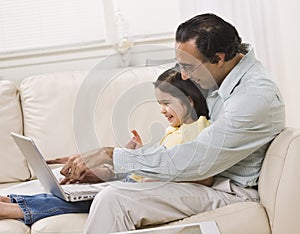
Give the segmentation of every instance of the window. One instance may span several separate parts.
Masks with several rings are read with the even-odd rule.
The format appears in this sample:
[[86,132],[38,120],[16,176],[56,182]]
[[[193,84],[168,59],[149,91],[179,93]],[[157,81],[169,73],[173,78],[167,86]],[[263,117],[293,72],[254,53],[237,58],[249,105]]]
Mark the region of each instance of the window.
[[[174,33],[178,25],[181,21],[179,5],[179,0],[163,0],[165,1],[157,0],[119,0],[115,0],[115,9],[118,9],[124,16],[124,17],[128,22],[129,28],[128,30],[130,35],[134,38],[147,38],[156,36],[157,37],[167,36],[168,37],[174,37]],[[139,9],[135,11],[132,10]]]
[[104,41],[104,20],[101,0],[53,0],[49,1],[31,0],[0,0],[0,52],[3,53],[36,49],[88,43],[96,41]]
[[128,29],[129,35],[134,41],[138,41],[156,38],[173,38],[175,29],[180,21],[179,8],[179,0],[166,0],[162,1],[158,0],[83,0],[53,0],[49,1],[31,0],[0,0],[0,54],[23,53],[29,53],[36,50],[41,50],[48,51],[52,49],[68,48],[69,47],[75,48],[88,45],[103,45],[113,43],[116,27],[115,23],[117,8],[128,23]]

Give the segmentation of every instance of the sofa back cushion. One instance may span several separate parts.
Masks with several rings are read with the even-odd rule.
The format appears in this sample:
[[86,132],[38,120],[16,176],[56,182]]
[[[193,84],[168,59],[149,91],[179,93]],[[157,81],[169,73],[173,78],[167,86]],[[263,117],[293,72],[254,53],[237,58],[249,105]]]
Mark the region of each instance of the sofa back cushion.
[[0,114],[1,118],[0,125],[0,158],[1,162],[0,167],[0,183],[9,182],[13,182],[22,180],[26,180],[30,178],[30,173],[25,159],[10,135],[10,132],[15,132],[21,134],[23,134],[22,112],[21,111],[19,99],[19,93],[15,85],[10,81],[4,80],[0,82]]
[[[27,78],[22,82],[20,89],[24,120],[24,134],[33,138],[44,157],[48,159],[75,154],[103,146],[112,146],[117,147],[125,145],[129,138],[131,129],[138,129],[146,143],[157,142],[164,132],[165,125],[159,123],[165,123],[160,113],[154,94],[153,82],[164,69],[159,67],[140,67],[104,71],[76,72],[69,72],[39,75]],[[159,130],[154,133],[150,127],[154,125]],[[158,126],[152,123],[159,122]]]
[[[135,129],[141,134],[144,145],[152,145],[159,142],[164,133],[167,123],[165,119],[160,112],[160,108],[154,94],[154,87],[153,83],[157,78],[165,69],[160,67],[138,67],[132,68],[122,69],[113,74],[106,77],[106,83],[101,85],[102,89],[99,93],[94,109],[93,116],[94,127],[96,130],[97,146],[105,146],[109,145],[117,147],[124,147],[132,135],[130,131]],[[78,137],[77,144],[86,140],[82,137]],[[81,136],[82,131],[78,131],[77,136]],[[85,134],[89,136],[92,134]]]
[[34,76],[24,79],[20,86],[20,93],[23,112],[24,130],[24,135],[32,137],[37,145],[43,156],[47,159],[74,154],[76,149],[72,135],[72,110],[76,93],[84,76],[85,72],[74,72],[72,73],[55,73],[39,75]]
[[259,183],[259,190],[261,201],[266,210],[269,217],[270,224],[273,234],[290,233],[297,233],[300,229],[299,215],[300,205],[300,184],[298,180],[300,177],[300,130],[292,128],[286,128],[283,132],[278,135],[271,144],[267,152],[263,165]]

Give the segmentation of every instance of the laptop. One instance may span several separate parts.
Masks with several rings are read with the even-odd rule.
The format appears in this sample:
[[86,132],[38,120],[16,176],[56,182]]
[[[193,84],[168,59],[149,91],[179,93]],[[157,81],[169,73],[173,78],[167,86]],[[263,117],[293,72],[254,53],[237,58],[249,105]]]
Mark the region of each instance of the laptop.
[[50,193],[66,201],[70,202],[74,202],[93,199],[99,191],[109,184],[108,183],[88,184],[76,184],[60,185],[54,174],[48,165],[38,149],[32,138],[21,135],[11,132],[11,135],[30,165],[32,169],[35,173],[37,177],[47,193]]

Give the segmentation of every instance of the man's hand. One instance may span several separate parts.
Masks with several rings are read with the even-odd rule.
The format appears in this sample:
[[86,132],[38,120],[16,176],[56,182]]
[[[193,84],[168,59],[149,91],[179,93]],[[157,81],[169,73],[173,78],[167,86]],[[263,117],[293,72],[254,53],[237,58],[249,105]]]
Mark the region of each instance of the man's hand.
[[104,166],[100,166],[91,169],[87,169],[82,175],[81,178],[73,178],[71,174],[70,176],[64,178],[60,183],[61,184],[83,183],[99,183],[111,180],[113,178],[114,174],[112,170]]
[[66,164],[70,157],[71,157],[73,156],[68,156],[66,157],[58,158],[54,159],[46,160],[47,164]]
[[107,181],[113,177],[113,172],[105,167],[104,168],[104,164],[110,165],[114,164],[112,162],[113,152],[114,148],[106,147],[91,151],[86,153],[58,159],[50,160],[46,162],[50,164],[65,163],[65,166],[61,169],[61,174],[67,177],[61,182],[62,184],[66,183],[87,182],[93,183],[98,182]]

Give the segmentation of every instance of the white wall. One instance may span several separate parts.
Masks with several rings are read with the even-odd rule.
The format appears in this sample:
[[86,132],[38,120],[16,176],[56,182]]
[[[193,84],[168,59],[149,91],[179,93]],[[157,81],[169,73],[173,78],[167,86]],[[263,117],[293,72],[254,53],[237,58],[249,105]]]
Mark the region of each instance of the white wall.
[[[120,55],[116,53],[116,52],[111,45],[104,46],[102,45],[94,45],[92,46],[72,49],[68,49],[64,51],[46,51],[48,52],[38,51],[36,53],[21,55],[10,55],[5,58],[0,58],[0,80],[13,80],[18,86],[24,78],[38,74],[58,72],[69,71],[77,71],[82,70],[87,71],[92,69],[97,64],[98,68],[100,63],[105,69],[122,67]],[[130,66],[139,66],[146,63],[146,59],[169,59],[175,56],[173,48],[174,43],[174,39],[161,39],[161,40],[141,42],[136,44],[130,51],[131,55],[127,65]]]
[[[278,64],[282,69],[280,73],[283,76],[278,82],[284,98],[286,105],[287,126],[291,126],[300,128],[300,59],[299,55],[300,51],[300,30],[299,19],[298,19],[300,11],[300,2],[295,0],[289,0],[285,1],[277,0],[273,2],[277,4],[277,8],[279,20],[279,27],[280,35],[277,35],[280,37],[281,45],[277,45],[281,47],[281,58],[278,58],[280,62]],[[274,27],[278,27],[275,24]]]
[[[300,2],[296,0],[290,0],[284,1],[280,0],[276,0],[268,4],[273,4],[275,10],[274,14],[278,17],[278,25],[275,21],[271,29],[281,32],[269,43],[277,45],[275,49],[268,55],[277,58],[276,65],[276,80],[283,95],[286,105],[287,126],[294,126],[300,128],[300,110],[298,102],[300,102],[300,73],[299,69],[300,35],[300,28],[297,17],[300,12]],[[68,70],[87,70],[91,68],[102,59],[115,52],[110,45],[104,48],[95,46],[90,48],[84,48],[80,50],[70,51],[63,53],[54,53],[35,55],[26,58],[21,56],[14,60],[13,55],[10,59],[1,58],[0,71],[0,79],[11,79],[18,82],[25,77],[35,74]],[[173,46],[173,40],[156,41],[157,44],[167,46]]]

